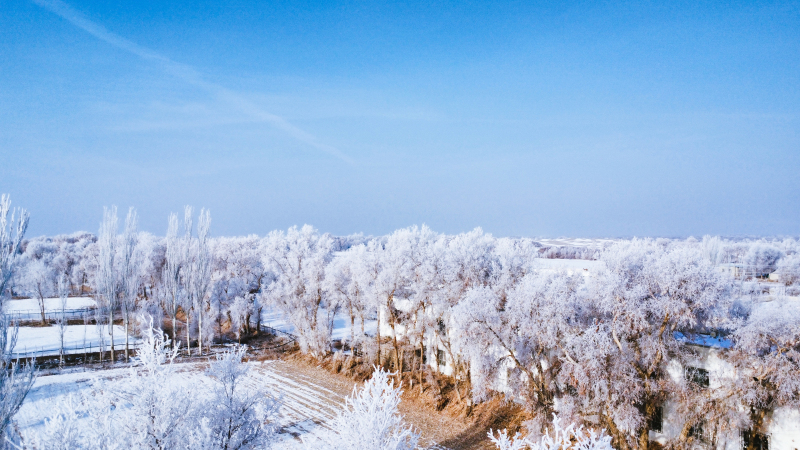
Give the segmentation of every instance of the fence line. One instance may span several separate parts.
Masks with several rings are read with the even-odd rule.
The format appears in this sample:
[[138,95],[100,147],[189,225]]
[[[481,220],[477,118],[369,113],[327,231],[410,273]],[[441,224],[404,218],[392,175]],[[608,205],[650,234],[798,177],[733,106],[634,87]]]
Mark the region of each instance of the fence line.
[[[46,348],[43,346],[25,347],[25,351],[11,351],[12,359],[37,357],[38,356],[60,356],[60,346],[55,348],[51,347]],[[64,346],[64,355],[88,354],[100,352],[102,346],[104,353],[111,350],[110,343],[103,345],[89,343],[85,345]],[[137,350],[142,344],[142,342],[136,341],[129,341],[128,349]],[[115,351],[124,350],[125,346],[124,341],[119,343],[115,343]],[[33,350],[27,350],[32,347]],[[41,350],[35,350],[37,347]]]
[[[41,310],[13,310],[5,313],[5,316],[12,320],[41,320]],[[82,318],[88,314],[93,314],[98,309],[95,307],[88,307],[84,308],[68,309],[63,311],[63,314],[68,318]],[[62,312],[61,310],[47,310],[45,313],[45,320],[56,320],[61,317]]]
[[271,334],[276,335],[282,334],[290,339],[289,340],[280,344],[270,347],[263,347],[262,350],[270,350],[280,348],[293,343],[297,341],[297,336],[291,333],[280,330],[267,325],[261,324],[261,330],[265,331]]

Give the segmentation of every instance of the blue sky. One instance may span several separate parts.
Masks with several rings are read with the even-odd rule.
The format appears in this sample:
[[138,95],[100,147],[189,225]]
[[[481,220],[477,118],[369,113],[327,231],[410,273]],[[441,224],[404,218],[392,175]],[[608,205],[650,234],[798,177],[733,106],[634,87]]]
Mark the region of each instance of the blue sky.
[[104,205],[136,206],[144,229],[163,235],[168,213],[188,204],[211,209],[214,235],[250,234],[307,223],[336,234],[381,234],[407,225],[424,223],[441,232],[460,232],[479,226],[497,235],[615,237],[623,236],[800,235],[800,3],[594,2],[560,4],[525,2],[120,2],[6,0],[0,6],[0,190],[31,212],[30,236],[97,229]]

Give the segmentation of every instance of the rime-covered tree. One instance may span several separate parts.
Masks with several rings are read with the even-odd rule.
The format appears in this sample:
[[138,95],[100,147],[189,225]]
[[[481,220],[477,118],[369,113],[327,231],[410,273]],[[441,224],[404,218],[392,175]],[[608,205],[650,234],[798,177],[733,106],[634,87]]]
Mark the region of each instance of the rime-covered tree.
[[58,277],[53,269],[45,260],[40,259],[26,260],[26,263],[21,268],[22,275],[19,278],[20,287],[22,291],[36,299],[38,304],[41,318],[41,324],[46,326],[46,310],[45,299],[51,297],[55,292]]
[[[697,356],[696,348],[685,344],[696,332],[715,328],[724,323],[731,304],[731,280],[714,269],[697,246],[664,241],[634,240],[615,245],[604,252],[602,259],[606,267],[591,279],[587,300],[581,307],[584,313],[577,314],[563,345],[564,357],[560,377],[561,383],[572,385],[572,401],[584,418],[597,417],[598,425],[607,428],[617,447],[623,449],[647,449],[649,444],[649,419],[669,394],[679,394],[683,386],[668,375],[668,363],[686,364]],[[688,421],[681,436],[686,436],[693,423]]]
[[[781,407],[800,408],[800,308],[795,302],[781,300],[777,302],[757,305],[751,309],[732,335],[734,345],[728,358],[734,365],[739,375],[726,384],[729,393],[746,407],[749,428],[752,434],[766,434],[767,419],[772,412]],[[745,450],[756,450],[755,443],[751,441]]]
[[172,213],[169,217],[166,238],[166,244],[165,261],[162,271],[161,277],[165,308],[168,312],[172,320],[172,342],[174,346],[177,342],[177,313],[181,303],[182,287],[181,281],[182,269],[185,263],[182,241],[178,237],[178,219],[176,214]]
[[306,443],[307,447],[328,450],[359,450],[363,449],[386,450],[414,450],[419,440],[419,434],[406,424],[398,410],[402,392],[400,386],[395,387],[388,373],[379,368],[360,390],[354,388],[353,394],[346,400],[344,407],[331,424],[332,431],[317,442]]
[[329,298],[341,305],[347,312],[350,322],[350,346],[356,342],[355,329],[357,316],[360,320],[363,334],[365,308],[364,303],[364,288],[360,285],[360,281],[354,272],[358,270],[358,259],[362,257],[365,249],[362,245],[340,253],[327,265],[324,283],[324,288]]
[[779,260],[784,256],[784,252],[772,245],[761,242],[755,242],[750,245],[748,250],[744,257],[744,262],[747,266],[748,272],[750,272],[755,276],[762,276],[774,271]]
[[581,300],[579,292],[584,284],[581,275],[552,274],[544,275],[533,272],[523,277],[517,285],[502,297],[487,286],[472,289],[454,310],[453,315],[459,324],[461,347],[470,359],[474,393],[479,400],[485,398],[487,388],[499,377],[507,381],[502,389],[508,394],[520,393],[526,400],[529,409],[535,412],[541,422],[554,413],[556,397],[561,393],[557,379],[561,365],[561,353],[557,345],[563,341],[570,315]]
[[292,227],[285,233],[278,231],[270,233],[264,240],[261,252],[263,265],[274,274],[275,278],[261,295],[262,302],[276,306],[293,326],[299,337],[299,342],[302,349],[320,357],[330,351],[330,338],[337,305],[329,302],[325,295],[323,284],[325,276],[325,268],[332,255],[334,241],[328,234],[319,234],[313,227],[307,225],[299,229]]
[[137,252],[138,240],[138,234],[137,229],[138,219],[135,209],[131,207],[126,218],[126,223],[120,249],[119,261],[120,287],[120,302],[126,336],[125,339],[125,359],[128,360],[129,356],[129,342],[130,326],[129,328],[130,317],[135,308],[135,303],[140,285],[137,270],[142,263],[141,257],[141,253]]
[[0,449],[10,447],[9,442],[17,441],[14,429],[10,426],[14,417],[31,388],[35,378],[35,374],[32,365],[21,366],[18,362],[14,362],[12,352],[16,344],[17,328],[11,327],[5,312],[5,303],[9,289],[9,283],[15,271],[21,243],[28,224],[28,213],[24,210],[11,210],[10,198],[5,194],[0,197]]
[[211,267],[212,254],[209,248],[210,216],[210,211],[202,209],[200,213],[198,221],[197,238],[191,246],[189,285],[190,293],[193,301],[193,305],[197,313],[198,321],[198,345],[199,354],[202,354],[203,348],[203,337],[204,317],[209,307],[208,296],[211,284]]
[[185,444],[187,427],[191,426],[192,399],[188,387],[169,381],[175,371],[173,361],[177,354],[177,349],[169,350],[169,341],[160,331],[152,328],[152,318],[139,318],[143,323],[143,341],[137,353],[136,364],[131,370],[121,392],[113,392],[112,403],[115,397],[127,402],[129,407],[121,411],[115,419],[120,428],[117,435],[128,437],[131,448],[156,449],[182,448]]
[[243,362],[246,352],[246,346],[238,346],[216,355],[206,372],[215,381],[212,398],[204,409],[205,423],[208,428],[203,448],[210,450],[235,450],[268,448],[277,430],[276,421],[282,401],[281,398],[264,389],[254,389],[244,384],[248,378],[249,366]]
[[110,358],[113,363],[115,359],[114,334],[114,314],[118,305],[120,290],[120,278],[117,265],[117,232],[118,222],[116,205],[109,208],[105,208],[98,236],[98,269],[96,283],[96,289],[108,315],[108,329],[110,336]]

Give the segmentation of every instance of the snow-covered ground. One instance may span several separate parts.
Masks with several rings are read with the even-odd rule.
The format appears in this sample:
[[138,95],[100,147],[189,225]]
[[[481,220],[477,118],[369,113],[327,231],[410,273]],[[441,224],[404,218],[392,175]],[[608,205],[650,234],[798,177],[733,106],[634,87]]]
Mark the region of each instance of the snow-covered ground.
[[[38,356],[59,355],[60,343],[59,331],[57,325],[47,327],[19,327],[17,343],[13,351],[16,356]],[[98,352],[100,343],[100,331],[96,325],[67,325],[64,338],[65,353],[69,354]],[[114,341],[117,348],[125,343],[125,331],[122,326],[114,325]],[[110,342],[109,328],[105,326],[101,329],[105,336],[104,340],[107,350]],[[132,348],[139,341],[135,338],[131,337],[129,341]]]
[[[5,313],[15,318],[35,320],[40,318],[41,316],[38,300],[34,298],[22,299],[9,300],[5,302]],[[82,311],[96,307],[96,301],[90,297],[71,297],[67,299],[67,310],[71,312]],[[50,318],[55,313],[61,310],[61,303],[60,298],[44,298],[45,308],[45,312]]]
[[[339,314],[334,321],[334,328],[332,332],[332,340],[342,340],[349,341],[351,336],[351,329],[350,318],[345,315]],[[377,330],[378,320],[365,320],[364,332],[370,336],[375,336]],[[361,333],[361,324],[358,318],[356,318],[354,335],[358,337]]]
[[[344,402],[344,397],[315,382],[309,377],[288,369],[279,361],[251,362],[251,378],[246,382],[245,388],[265,388],[277,395],[284,395],[279,422],[281,430],[279,441],[274,448],[283,449],[302,449],[300,438],[312,439],[321,435]],[[44,419],[55,410],[57,405],[71,396],[87,394],[104,383],[113,387],[114,383],[125,383],[129,368],[69,373],[38,377],[32,389],[15,419],[22,430],[35,430],[42,427]],[[182,364],[179,371],[171,375],[174,383],[191,386],[199,401],[204,400],[200,397],[212,391],[211,386],[213,382],[203,371],[205,363]],[[87,427],[93,425],[89,417],[82,419]]]
[[[287,333],[294,333],[294,328],[284,317],[279,311],[273,310],[262,312],[261,318],[262,324]],[[332,340],[350,340],[351,332],[350,318],[344,313],[339,313],[334,321],[334,328],[332,331]],[[377,320],[366,320],[364,328],[365,333],[371,336],[375,336],[377,329]],[[355,325],[355,335],[358,336],[361,332],[361,323],[357,317]],[[324,315],[324,310],[319,312]]]

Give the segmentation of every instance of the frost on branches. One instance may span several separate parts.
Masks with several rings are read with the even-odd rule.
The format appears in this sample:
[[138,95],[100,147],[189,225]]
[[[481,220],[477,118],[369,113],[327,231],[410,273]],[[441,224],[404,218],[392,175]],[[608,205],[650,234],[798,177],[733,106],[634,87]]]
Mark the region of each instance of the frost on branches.
[[745,375],[736,378],[726,386],[725,392],[730,396],[739,400],[745,405],[747,416],[744,424],[753,432],[765,434],[766,423],[771,412],[781,407],[800,409],[800,305],[794,302],[780,300],[763,306],[749,313],[742,326],[737,329],[733,336],[734,344],[730,358],[739,373]]
[[320,235],[313,227],[305,226],[300,229],[292,227],[285,233],[277,231],[270,233],[263,244],[262,263],[274,274],[274,278],[262,295],[267,303],[275,305],[295,328],[301,348],[305,351],[318,356],[325,355],[330,349],[330,338],[337,305],[326,303],[327,297],[323,290],[325,267],[332,257],[334,241],[328,234]]
[[402,389],[395,386],[388,373],[379,368],[373,374],[372,378],[365,383],[361,390],[354,389],[352,396],[346,400],[344,408],[331,424],[332,431],[321,438],[320,442],[306,443],[307,448],[319,448],[325,450],[412,450],[416,448],[420,436],[411,427],[405,424],[398,410]]
[[488,434],[489,438],[496,446],[500,450],[612,450],[611,437],[605,434],[603,430],[599,432],[592,429],[585,429],[571,424],[565,428],[561,428],[561,421],[558,417],[554,417],[552,430],[535,442],[517,435],[509,437],[506,430],[500,431],[496,437],[491,430]]
[[34,382],[35,376],[32,364],[21,366],[18,362],[14,362],[12,352],[16,342],[17,334],[17,327],[11,326],[9,319],[5,314],[5,306],[9,285],[15,271],[21,243],[28,224],[28,215],[25,210],[11,212],[10,199],[5,193],[0,199],[0,450],[12,446],[18,439],[12,423],[14,416],[18,411]]
[[256,389],[249,389],[243,384],[247,380],[248,366],[242,361],[246,351],[246,346],[235,346],[227,351],[219,354],[206,372],[216,382],[213,388],[213,401],[209,402],[202,423],[202,446],[195,448],[232,450],[268,447],[277,431],[275,424],[282,401],[279,397],[274,397],[271,393]]

